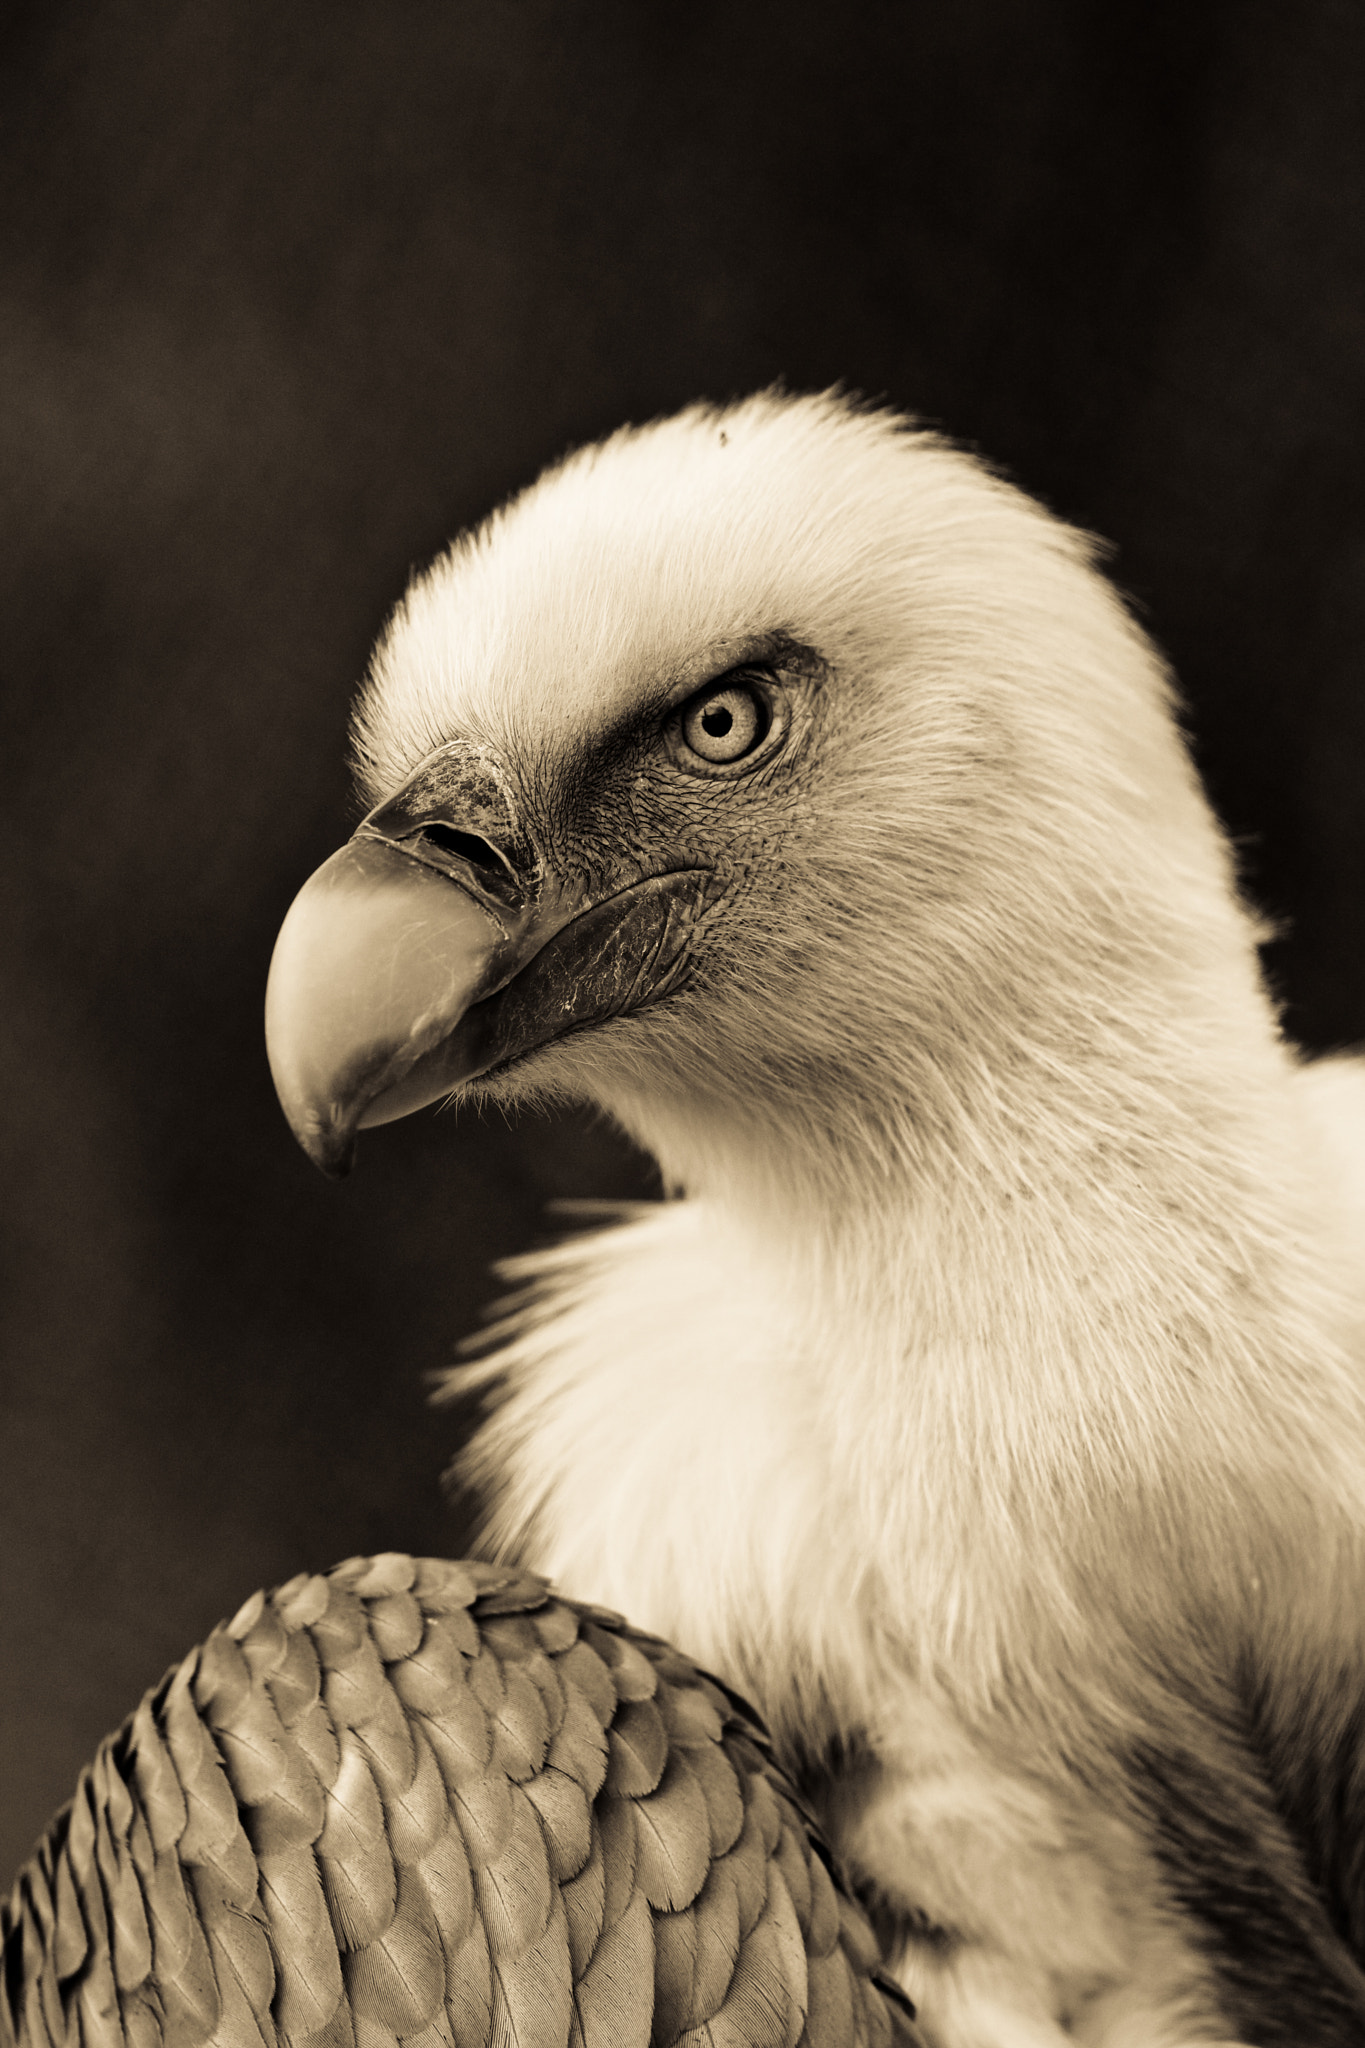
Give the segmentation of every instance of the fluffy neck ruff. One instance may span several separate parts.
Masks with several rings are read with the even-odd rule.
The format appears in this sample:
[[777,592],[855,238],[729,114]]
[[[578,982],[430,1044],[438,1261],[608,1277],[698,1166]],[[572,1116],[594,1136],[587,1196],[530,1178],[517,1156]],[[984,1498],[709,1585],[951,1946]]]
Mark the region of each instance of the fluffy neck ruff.
[[889,1098],[857,1127],[738,1116],[734,1103],[667,1105],[617,1092],[615,1111],[691,1195],[509,1268],[529,1289],[477,1373],[505,1394],[466,1467],[491,1500],[490,1536],[583,1597],[612,1602],[757,1693],[777,1724],[856,1733],[874,1700],[910,1683],[950,1695],[956,1711],[984,1720],[1001,1694],[1055,1701],[1058,1671],[1112,1699],[1135,1642],[1170,1634],[1173,1613],[1192,1628],[1253,1629],[1299,1578],[1306,1530],[1322,1562],[1358,1525],[1365,1412],[1346,1352],[1359,1344],[1358,1312],[1332,1285],[1324,1202],[1298,1102],[1299,1078],[1256,983],[1250,935],[1225,897],[1236,940],[1171,963],[1138,1002],[1134,985],[1039,1015],[1068,1017],[1064,1039],[1018,1035],[931,1102]]

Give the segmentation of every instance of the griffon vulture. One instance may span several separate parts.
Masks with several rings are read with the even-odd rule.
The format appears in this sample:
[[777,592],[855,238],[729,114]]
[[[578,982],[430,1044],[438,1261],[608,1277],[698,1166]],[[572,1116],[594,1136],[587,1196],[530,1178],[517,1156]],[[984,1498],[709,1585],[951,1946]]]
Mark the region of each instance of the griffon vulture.
[[266,1009],[283,1106],[318,1164],[343,1169],[357,1130],[432,1101],[597,1103],[658,1160],[670,1199],[516,1268],[526,1290],[484,1361],[454,1377],[501,1390],[465,1467],[489,1498],[488,1542],[577,1597],[610,1602],[754,1698],[872,1908],[891,1960],[939,2048],[1162,2048],[1225,2041],[1359,2046],[1365,2027],[1365,1082],[1350,1062],[1306,1064],[1279,1033],[1229,851],[1188,760],[1162,663],[1074,533],[969,456],[885,411],[772,394],[626,431],[572,456],[417,577],[380,642],[354,728],[369,817],[297,898],[279,940]]

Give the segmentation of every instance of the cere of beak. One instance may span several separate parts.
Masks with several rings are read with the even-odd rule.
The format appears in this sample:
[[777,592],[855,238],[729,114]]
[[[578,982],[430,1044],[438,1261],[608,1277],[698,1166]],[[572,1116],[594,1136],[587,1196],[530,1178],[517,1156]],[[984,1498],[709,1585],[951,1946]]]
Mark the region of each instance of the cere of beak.
[[388,841],[362,833],[333,855],[306,883],[286,916],[274,951],[266,994],[266,1039],[272,1073],[285,1115],[301,1146],[322,1170],[335,1177],[349,1169],[357,1126],[397,1117],[445,1092],[461,1078],[457,1065],[442,1085],[404,1086],[418,1062],[449,1037],[462,1015],[515,969],[515,942],[524,917],[489,903]]

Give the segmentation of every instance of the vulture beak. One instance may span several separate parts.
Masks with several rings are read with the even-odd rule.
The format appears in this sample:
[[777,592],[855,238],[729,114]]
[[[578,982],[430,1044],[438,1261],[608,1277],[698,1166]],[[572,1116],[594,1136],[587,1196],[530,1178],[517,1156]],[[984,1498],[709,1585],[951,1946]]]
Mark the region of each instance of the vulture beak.
[[367,817],[350,841],[320,867],[294,899],[275,945],[266,994],[266,1041],[273,1077],[289,1125],[309,1157],[332,1178],[350,1170],[357,1129],[397,1119],[579,1027],[636,1009],[680,987],[698,919],[723,886],[713,871],[695,868],[641,876],[638,869],[587,879],[554,874],[524,827],[506,770],[489,749],[458,741],[429,757],[400,792]]

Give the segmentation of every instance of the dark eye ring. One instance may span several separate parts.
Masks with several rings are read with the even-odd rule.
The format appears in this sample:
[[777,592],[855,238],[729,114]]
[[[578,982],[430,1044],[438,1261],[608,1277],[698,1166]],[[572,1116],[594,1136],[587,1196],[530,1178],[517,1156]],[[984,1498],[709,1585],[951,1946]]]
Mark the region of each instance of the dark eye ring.
[[737,674],[716,678],[687,700],[676,715],[676,752],[684,766],[714,770],[739,765],[761,750],[775,723],[772,697],[755,678]]

